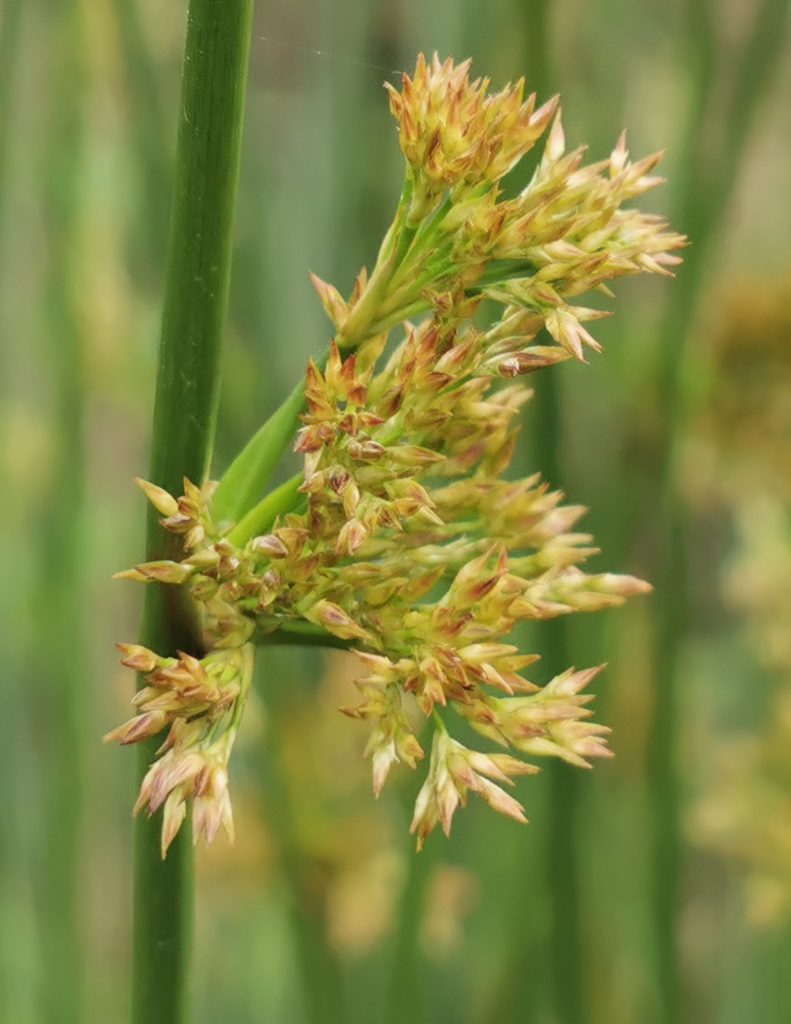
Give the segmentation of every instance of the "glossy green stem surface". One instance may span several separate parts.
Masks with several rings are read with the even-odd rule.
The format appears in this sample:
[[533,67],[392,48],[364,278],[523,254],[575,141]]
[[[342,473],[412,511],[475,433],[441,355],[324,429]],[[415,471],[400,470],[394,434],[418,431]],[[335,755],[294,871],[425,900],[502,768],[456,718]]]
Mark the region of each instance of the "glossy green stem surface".
[[[169,254],[153,423],[150,479],[172,493],[181,493],[183,476],[200,483],[205,477],[211,456],[219,391],[219,359],[230,275],[234,200],[237,186],[253,0],[192,0],[189,10],[184,60]],[[136,821],[135,854],[133,1024],[174,1024],[187,1020],[187,981],[191,939],[192,895],[192,854],[188,826],[178,836],[164,862],[160,857],[160,816]],[[169,656],[177,650],[200,653],[199,635],[185,599],[176,588],[153,585],[147,589],[141,643]],[[179,557],[179,540],[161,529],[156,512],[148,510],[147,559]],[[141,745],[138,769],[141,778],[153,759],[157,740]]]

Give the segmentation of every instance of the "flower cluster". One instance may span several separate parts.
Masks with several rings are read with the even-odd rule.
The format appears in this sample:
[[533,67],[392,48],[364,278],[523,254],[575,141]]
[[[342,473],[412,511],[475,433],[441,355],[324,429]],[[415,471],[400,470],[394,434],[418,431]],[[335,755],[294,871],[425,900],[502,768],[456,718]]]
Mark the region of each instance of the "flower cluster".
[[[434,724],[430,766],[412,821],[419,845],[438,822],[447,834],[455,810],[471,790],[503,814],[524,821],[523,807],[502,788],[513,776],[537,771],[511,754],[471,751],[449,736],[442,714],[451,708],[485,739],[524,755],[556,757],[589,768],[591,758],[607,756],[606,727],[592,723],[585,687],[597,670],[567,671],[541,688],[522,674],[539,656],[521,653],[506,640],[518,623],[611,607],[650,587],[631,576],[584,572],[581,566],[594,551],[589,535],[575,531],[584,509],[568,504],[535,475],[515,482],[504,477],[513,453],[519,411],[532,392],[516,378],[599,347],[583,324],[604,314],[567,300],[626,273],[666,273],[682,240],[659,219],[622,206],[658,182],[651,174],[658,156],[631,164],[622,138],[608,160],[583,167],[583,150],[567,155],[555,100],[537,109],[521,83],[489,97],[487,81],[469,82],[468,66],[420,58],[415,75],[390,97],[407,163],[405,190],[371,276],[362,270],[348,301],[330,284],[313,279],[336,332],[325,359],[309,363],[304,388],[305,408],[294,446],[304,459],[302,474],[261,502],[267,513],[220,523],[212,511],[212,489],[187,483],[179,500],[144,481],[141,486],[163,516],[163,527],[183,537],[184,559],[143,564],[122,576],[185,586],[201,614],[208,654],[201,663],[134,652],[150,684],[137,698],[142,716],[110,735],[127,743],[171,725],[165,756],[152,767],[138,802],[152,810],[172,799],[163,844],[176,833],[186,797],[217,793],[206,834],[228,816],[225,777],[208,783],[210,763],[226,769],[215,747],[232,735],[249,682],[250,645],[288,637],[330,641],[351,647],[361,660],[360,703],[343,711],[370,724],[369,754],[377,794],[395,762],[414,767],[423,756],[419,721]],[[503,198],[498,181],[547,129],[556,118],[531,184],[515,198]]]
[[139,645],[118,644],[124,665],[143,674],[146,685],[138,691],[133,701],[139,711],[137,715],[105,736],[105,740],[131,744],[169,729],[166,740],[157,752],[157,758],[143,780],[135,812],[145,809],[152,815],[163,806],[162,850],[163,856],[185,819],[188,799],[193,803],[192,828],[195,841],[201,834],[211,843],[222,824],[229,836],[233,838],[233,825],[228,783],[228,763],[252,677],[253,656],[250,644],[214,651],[201,660],[182,652],[177,658],[164,658]]

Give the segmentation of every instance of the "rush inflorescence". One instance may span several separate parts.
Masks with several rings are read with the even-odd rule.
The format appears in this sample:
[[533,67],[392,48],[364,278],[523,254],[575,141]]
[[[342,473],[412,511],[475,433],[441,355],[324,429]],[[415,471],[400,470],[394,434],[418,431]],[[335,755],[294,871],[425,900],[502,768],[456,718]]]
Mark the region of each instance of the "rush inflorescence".
[[[487,79],[469,80],[469,65],[419,57],[415,74],[389,95],[407,168],[402,196],[372,272],[361,271],[348,298],[315,276],[313,281],[335,331],[326,354],[308,363],[300,422],[292,437],[303,471],[252,508],[235,509],[215,484],[186,481],[180,498],[142,480],[140,486],[182,544],[182,559],[141,564],[121,576],[184,588],[200,615],[206,655],[165,657],[136,645],[121,645],[124,663],[145,677],[135,700],[138,714],[107,737],[128,744],[161,732],[166,738],[143,783],[136,809],[153,813],[164,807],[163,854],[192,807],[193,834],[211,840],[221,826],[232,830],[227,764],[251,685],[255,647],[282,637],[349,647],[360,661],[359,702],[341,710],[368,725],[374,790],[378,794],[396,762],[415,768],[429,750],[427,771],[411,823],[419,846],[438,823],[448,834],[455,810],[473,792],[503,814],[524,822],[524,809],[508,790],[514,777],[539,770],[520,758],[556,757],[583,768],[608,753],[606,727],[592,721],[587,686],[599,669],[568,670],[541,687],[524,674],[539,655],[521,652],[509,639],[518,623],[611,607],[651,588],[635,577],[583,571],[593,538],[576,529],[583,512],[537,476],[508,478],[521,408],[531,395],[523,376],[600,347],[586,325],[607,314],[576,300],[586,292],[611,296],[607,281],[642,272],[668,274],[684,241],[658,217],[627,205],[661,181],[653,174],[661,153],[632,163],[622,135],[608,159],[587,164],[583,147],[567,152],[556,97],[539,106],[520,81],[492,94]],[[500,182],[542,137],[545,145],[528,186],[511,197]],[[450,713],[460,716],[495,752],[472,750],[451,736]]]

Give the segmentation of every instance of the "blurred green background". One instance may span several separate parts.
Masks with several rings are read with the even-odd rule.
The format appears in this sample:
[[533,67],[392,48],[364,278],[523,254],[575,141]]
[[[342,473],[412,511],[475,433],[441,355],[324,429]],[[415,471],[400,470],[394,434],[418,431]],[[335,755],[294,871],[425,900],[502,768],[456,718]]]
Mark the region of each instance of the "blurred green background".
[[[250,708],[233,764],[237,843],[198,852],[194,1022],[306,1024],[642,1024],[787,1022],[791,997],[791,143],[787,108],[791,77],[788,0],[433,0],[260,0],[257,6],[215,470],[222,468],[327,340],[328,326],[307,279],[310,269],[347,291],[360,264],[371,263],[399,191],[402,164],[381,83],[412,67],[418,50],[465,58],[499,85],[522,74],[544,95],[561,92],[568,140],[604,157],[625,125],[636,156],[665,146],[668,184],[648,200],[693,240],[677,279],[621,282],[614,317],[596,331],[606,350],[588,366],[566,365],[540,375],[524,422],[522,470],[538,467],[591,511],[586,521],[604,552],[595,565],[647,577],[657,591],[619,611],[538,627],[529,642],[544,653],[544,681],[559,667],[610,662],[598,685],[597,716],[613,726],[616,758],[587,775],[561,765],[519,785],[532,824],[522,829],[476,805],[458,817],[451,842],[434,835],[418,858],[406,829],[419,778],[402,769],[377,803],[361,755],[366,731],[335,712],[352,694],[347,656],[272,650],[261,662],[260,696]],[[146,468],[186,4],[146,0],[2,0],[0,12],[0,418],[2,426],[0,771],[4,788],[0,851],[0,1021],[9,1024],[113,1024],[129,1015],[132,754],[98,742],[125,714],[134,680],[118,666],[112,641],[136,637],[142,593],[109,577],[142,556],[144,508],[130,478]]]

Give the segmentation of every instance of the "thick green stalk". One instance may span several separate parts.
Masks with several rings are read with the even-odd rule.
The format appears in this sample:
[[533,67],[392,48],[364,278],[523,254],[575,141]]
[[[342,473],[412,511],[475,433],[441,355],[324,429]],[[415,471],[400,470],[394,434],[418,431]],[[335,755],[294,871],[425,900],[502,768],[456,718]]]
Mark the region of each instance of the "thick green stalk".
[[[189,10],[184,59],[169,256],[153,423],[150,479],[172,492],[180,493],[184,475],[198,482],[206,477],[211,455],[219,390],[219,360],[231,264],[233,213],[238,174],[253,0],[192,0]],[[160,821],[141,818],[136,825],[133,1014],[135,1024],[186,1022],[186,993],[192,898],[192,858],[188,830],[184,828],[163,862],[160,857]],[[142,643],[164,654],[200,651],[200,641],[190,609],[174,589],[153,585],[146,590]],[[162,531],[153,510],[148,511],[147,558],[154,559],[178,556],[178,540]],[[141,778],[153,758],[157,741],[142,745],[138,765]]]
[[691,9],[696,75],[695,117],[689,126],[681,164],[688,171],[682,191],[679,228],[688,232],[693,242],[669,304],[661,332],[663,359],[660,387],[662,433],[654,489],[649,496],[650,507],[659,511],[662,532],[659,539],[657,571],[654,576],[660,598],[655,639],[656,698],[648,758],[653,823],[654,918],[658,981],[662,1002],[662,1019],[669,1024],[680,1019],[682,1009],[677,927],[682,853],[681,796],[677,762],[677,696],[679,660],[687,626],[687,566],[683,499],[678,492],[678,452],[689,416],[684,357],[715,241],[740,171],[757,107],[782,51],[790,0],[764,0],[757,13],[739,65],[719,151],[703,159],[701,137],[713,73],[714,20],[704,0],[698,0]]

